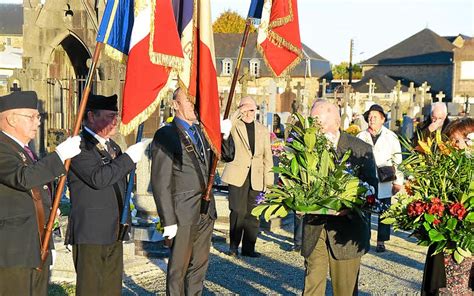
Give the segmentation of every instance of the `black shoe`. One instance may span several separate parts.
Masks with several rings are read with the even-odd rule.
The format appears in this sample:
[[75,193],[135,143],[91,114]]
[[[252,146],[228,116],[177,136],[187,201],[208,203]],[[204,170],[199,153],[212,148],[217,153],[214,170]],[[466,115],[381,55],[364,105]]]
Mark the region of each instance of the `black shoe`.
[[242,256],[251,257],[256,258],[261,257],[261,254],[257,252],[253,251],[254,252],[242,252]]
[[381,253],[386,251],[385,245],[377,245],[376,247],[376,251],[377,253]]
[[301,246],[293,246],[291,250],[295,252],[300,252],[301,250]]
[[230,249],[226,254],[231,257],[237,258],[239,257],[238,250],[236,250]]

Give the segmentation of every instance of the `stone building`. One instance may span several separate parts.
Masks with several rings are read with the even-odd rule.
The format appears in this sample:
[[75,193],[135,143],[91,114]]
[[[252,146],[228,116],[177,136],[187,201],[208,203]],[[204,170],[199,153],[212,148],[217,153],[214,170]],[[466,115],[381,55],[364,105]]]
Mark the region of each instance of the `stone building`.
[[22,59],[21,61],[23,38],[22,30],[23,20],[23,12],[21,4],[0,4],[0,95],[3,95],[7,93],[11,90],[19,89],[19,81],[11,78],[15,69],[20,69],[22,66]]
[[[291,72],[289,77],[274,78],[267,66],[261,54],[256,47],[257,33],[250,33],[247,42],[241,66],[239,81],[236,88],[233,102],[237,104],[242,96],[250,95],[255,98],[259,106],[265,106],[267,112],[291,112],[294,107],[302,111],[309,108],[319,89],[319,81],[324,78],[332,79],[330,63],[303,43],[303,59]],[[236,64],[242,38],[242,34],[214,33],[219,92],[221,97],[221,106],[225,106]]]
[[424,29],[419,32],[369,59],[361,63],[363,76],[372,77],[379,75],[386,76],[394,80],[399,80],[406,86],[411,82],[418,86],[426,82],[430,87],[429,91],[433,98],[440,92],[443,92],[446,96],[445,100],[452,101],[454,97],[460,96],[462,92],[464,95],[469,88],[472,92],[474,82],[473,78],[469,75],[461,77],[461,73],[471,73],[473,68],[474,58],[472,51],[472,40],[467,36],[460,34],[456,36],[449,36],[443,37],[428,29]]
[[456,48],[454,50],[454,76],[453,93],[454,101],[465,102],[466,97],[470,98],[472,104],[474,104],[474,38],[464,40],[462,47]]

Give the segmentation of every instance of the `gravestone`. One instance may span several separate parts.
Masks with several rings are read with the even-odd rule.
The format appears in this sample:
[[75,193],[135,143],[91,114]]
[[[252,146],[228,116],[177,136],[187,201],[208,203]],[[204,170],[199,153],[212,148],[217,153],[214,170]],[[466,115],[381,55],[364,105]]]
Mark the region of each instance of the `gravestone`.
[[296,94],[294,94],[291,90],[291,77],[288,76],[287,80],[286,78],[287,84],[285,90],[285,92],[280,95],[279,106],[277,106],[276,111],[279,112],[290,112],[292,111],[291,107],[292,103],[296,100]]
[[369,82],[365,84],[369,86],[368,95],[368,101],[373,101],[373,97],[375,92],[376,87],[374,81],[373,83],[372,79],[369,79]]
[[322,99],[326,99],[326,88],[328,84],[329,86],[329,83],[327,83],[325,78],[323,78],[321,84],[320,82],[321,88],[321,97]]
[[402,136],[403,136],[408,139],[414,138],[413,137],[414,133],[414,129],[413,118],[408,115],[404,115],[402,122],[401,131]]
[[276,112],[276,104],[277,90],[277,86],[274,80],[272,79],[270,79],[266,90],[267,90],[269,98],[268,110],[267,111],[272,113]]
[[251,81],[255,81],[255,77],[250,75],[248,67],[244,67],[244,71],[243,75],[239,78],[239,82],[241,83],[241,94],[242,98],[246,97],[248,94],[248,82]]
[[391,105],[391,115],[390,128],[393,132],[394,131],[398,129],[397,125],[397,121],[402,119],[401,118],[401,97],[402,93],[401,88],[401,81],[399,80],[398,79],[397,84],[392,91],[394,94],[394,99]]
[[149,145],[142,158],[137,164],[136,173],[136,189],[133,201],[134,201],[135,207],[137,211],[136,218],[132,220],[133,224],[132,231],[134,241],[138,244],[141,245],[140,241],[153,242],[163,241],[162,235],[157,231],[155,222],[158,215],[151,188],[151,159],[150,154],[151,145]]
[[438,100],[438,102],[443,102],[443,99],[447,96],[442,92],[444,91],[441,91],[435,96]]

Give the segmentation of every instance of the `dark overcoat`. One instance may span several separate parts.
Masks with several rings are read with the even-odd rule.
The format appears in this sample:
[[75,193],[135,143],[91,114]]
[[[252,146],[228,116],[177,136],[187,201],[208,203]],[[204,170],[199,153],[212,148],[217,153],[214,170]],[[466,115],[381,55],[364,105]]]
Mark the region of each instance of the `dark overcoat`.
[[[119,207],[119,199],[123,206],[127,181],[127,175],[136,165],[126,153],[122,154],[119,146],[110,139],[117,156],[113,159],[101,144],[88,132],[84,130],[81,135],[82,139],[80,145],[81,153],[73,158],[68,176],[68,183],[70,191],[71,205],[71,210],[66,238],[66,244],[92,244],[107,245],[117,241],[121,211]],[[116,184],[120,197],[118,199],[113,185]]]
[[[37,186],[41,195],[46,224],[49,216],[52,201],[48,185],[56,178],[66,173],[63,163],[57,153],[51,153],[34,163],[23,148],[16,142],[0,131],[0,267],[38,267],[40,263],[40,246],[36,214],[31,189]],[[48,259],[47,265],[52,261]]]
[[[369,222],[366,218],[354,213],[343,216],[317,215],[305,215],[304,220],[303,232],[302,255],[308,257],[315,247],[322,230],[326,228],[328,235],[328,240],[330,249],[335,258],[339,260],[345,260],[359,257],[366,253],[370,247],[370,231]],[[359,139],[342,132],[337,147],[336,154],[341,158],[348,149],[352,151],[348,161],[353,167],[357,168],[356,173],[359,178],[371,185],[377,190],[378,181],[376,175],[376,166],[371,146]]]

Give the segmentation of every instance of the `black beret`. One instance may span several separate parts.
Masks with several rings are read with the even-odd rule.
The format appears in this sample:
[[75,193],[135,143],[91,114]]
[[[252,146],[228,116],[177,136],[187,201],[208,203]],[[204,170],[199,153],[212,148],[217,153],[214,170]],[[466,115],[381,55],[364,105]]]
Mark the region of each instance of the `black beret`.
[[86,105],[86,109],[91,110],[103,110],[118,111],[117,100],[117,95],[115,94],[111,96],[106,96],[100,95],[90,94]]
[[29,109],[33,109],[38,110],[38,100],[36,92],[32,91],[16,91],[4,96],[0,97],[0,112],[2,112],[13,109],[19,109],[24,108]]
[[380,105],[376,104],[373,104],[363,115],[365,120],[368,124],[368,117],[370,112],[373,111],[379,111],[377,112],[381,113],[385,120],[387,119],[386,114],[385,114],[383,109]]

